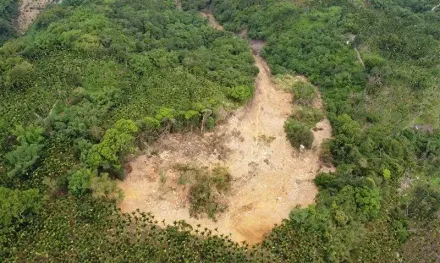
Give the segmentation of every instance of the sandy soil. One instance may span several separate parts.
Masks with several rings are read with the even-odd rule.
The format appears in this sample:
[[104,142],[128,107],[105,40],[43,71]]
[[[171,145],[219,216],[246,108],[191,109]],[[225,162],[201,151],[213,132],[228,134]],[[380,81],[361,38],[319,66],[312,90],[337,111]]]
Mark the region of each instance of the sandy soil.
[[45,9],[46,6],[50,3],[55,2],[55,0],[22,0],[21,3],[19,10],[19,16],[17,20],[18,31],[20,34],[24,34],[29,27],[35,20],[40,12]]
[[[291,209],[298,205],[303,207],[313,203],[318,190],[312,180],[320,171],[334,169],[323,167],[319,159],[320,144],[326,139],[331,137],[331,127],[327,119],[317,124],[314,134],[315,138],[313,150],[300,152],[294,150],[286,138],[283,126],[286,119],[293,111],[291,94],[282,90],[272,82],[270,70],[265,62],[258,54],[264,43],[257,41],[250,43],[254,53],[255,62],[260,71],[255,81],[255,94],[253,100],[246,106],[232,114],[211,132],[202,134],[193,133],[164,135],[142,155],[129,162],[131,171],[119,186],[125,192],[125,197],[119,208],[124,212],[131,212],[138,208],[142,211],[153,213],[159,221],[164,220],[168,223],[178,220],[184,220],[193,225],[199,224],[212,230],[217,229],[220,234],[230,234],[234,241],[246,241],[251,244],[260,242],[275,224],[280,224],[283,218],[287,218]],[[220,165],[228,168],[233,178],[232,189],[229,195],[223,197],[229,207],[227,211],[219,215],[216,222],[208,218],[195,219],[189,216],[187,197],[188,186],[178,184],[179,171],[175,168],[177,164],[189,164],[200,167],[211,167]],[[204,13],[216,29],[223,29],[210,14]],[[323,108],[319,97],[315,107]],[[299,80],[305,80],[300,77],[295,77]]]

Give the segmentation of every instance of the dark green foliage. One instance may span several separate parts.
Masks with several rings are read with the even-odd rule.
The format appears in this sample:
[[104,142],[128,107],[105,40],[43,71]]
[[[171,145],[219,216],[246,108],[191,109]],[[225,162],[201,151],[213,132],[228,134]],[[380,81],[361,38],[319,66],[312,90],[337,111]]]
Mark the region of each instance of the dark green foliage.
[[10,166],[13,168],[8,172],[8,176],[12,178],[15,177],[21,177],[27,175],[29,171],[38,159],[40,156],[40,152],[43,148],[43,145],[35,144],[29,144],[26,142],[24,142],[11,152],[8,153],[4,156]]
[[16,31],[13,24],[13,20],[17,18],[18,16],[18,11],[19,1],[17,0],[3,0],[1,1],[0,2],[0,45],[1,45],[7,40],[12,37],[16,36]]
[[313,134],[310,128],[307,126],[303,124],[292,119],[291,119],[287,121],[286,122],[284,126],[287,136],[293,147],[297,148],[299,149],[301,145],[302,145],[309,150],[312,146],[313,140],[314,139]]
[[[114,205],[98,200],[87,198],[75,199],[71,197],[57,199],[47,204],[38,221],[31,227],[25,227],[18,238],[19,243],[11,244],[11,250],[2,255],[8,255],[6,262],[23,261],[37,262],[42,260],[53,261],[66,261],[66,251],[69,251],[69,260],[82,262],[89,261],[94,262],[104,260],[114,262],[142,262],[146,260],[154,262],[265,262],[275,262],[280,260],[264,251],[253,254],[249,250],[234,243],[226,237],[215,237],[213,232],[194,226],[194,228],[183,222],[175,222],[170,226],[159,225],[153,214],[137,213],[121,215]],[[194,233],[198,233],[200,237],[195,236]]]

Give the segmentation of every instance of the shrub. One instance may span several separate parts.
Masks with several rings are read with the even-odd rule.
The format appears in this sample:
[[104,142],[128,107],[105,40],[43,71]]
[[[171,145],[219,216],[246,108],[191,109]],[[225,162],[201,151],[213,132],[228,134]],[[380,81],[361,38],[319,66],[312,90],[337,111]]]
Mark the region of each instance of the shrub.
[[8,75],[7,76],[7,85],[11,86],[18,89],[21,88],[25,89],[31,86],[33,82],[34,74],[35,70],[34,66],[30,63],[26,61],[22,61],[21,63],[16,65],[10,70]]
[[228,191],[230,190],[232,177],[228,171],[225,167],[217,167],[213,169],[212,174],[212,181],[218,191]]
[[293,117],[293,118],[297,120],[299,122],[303,123],[309,127],[312,128],[320,121],[324,118],[324,116],[322,112],[318,109],[309,106],[305,106],[296,111]]
[[33,166],[40,156],[39,154],[43,147],[42,145],[32,144],[28,144],[26,143],[16,148],[13,152],[6,153],[5,158],[8,162],[13,168],[8,172],[8,176],[11,178],[18,176],[22,176],[26,174]]
[[92,169],[103,168],[107,170],[115,169],[117,171],[121,169],[120,159],[133,150],[134,135],[138,132],[138,128],[132,120],[121,119],[117,121],[113,127],[107,130],[101,142],[92,146],[88,153],[87,162]]
[[292,119],[286,121],[284,127],[288,138],[293,147],[298,148],[302,145],[307,148],[309,149],[313,146],[312,145],[314,139],[313,134],[309,127]]
[[190,187],[188,197],[190,205],[190,216],[197,217],[203,214],[207,214],[209,218],[215,219],[216,214],[224,211],[227,207],[227,205],[221,202],[220,197],[222,194],[226,193],[230,190],[232,178],[227,169],[223,167],[216,167],[211,171],[187,165],[180,165],[175,167],[181,172],[178,183],[182,185],[187,184],[191,184]]
[[101,176],[96,176],[91,178],[90,184],[90,188],[92,191],[92,196],[95,198],[103,198],[101,197],[112,198],[118,200],[122,199],[123,195],[122,191],[117,187],[116,182],[116,181],[111,179],[107,173],[103,173],[99,175]]
[[292,90],[294,94],[294,98],[296,103],[302,105],[312,105],[312,104],[315,99],[317,94],[317,90],[312,84],[304,82],[298,82],[296,83],[295,83],[292,89]]
[[376,187],[376,185],[372,179],[368,178],[366,182],[372,185],[368,186],[361,187],[356,189],[355,199],[358,206],[363,214],[369,219],[374,219],[378,217],[380,212],[381,204],[381,196],[379,188]]
[[23,191],[18,190],[14,190],[0,186],[0,226],[6,227],[12,224],[16,221],[23,223],[25,221],[28,214],[37,212],[41,207],[39,191],[36,189],[31,189]]
[[333,158],[331,150],[332,142],[330,139],[328,139],[323,142],[322,142],[321,146],[320,159],[324,164],[328,165],[332,165],[333,163]]
[[252,96],[253,92],[253,88],[249,86],[240,85],[233,88],[231,90],[229,94],[230,97],[235,100],[241,103],[244,102],[245,102]]
[[77,196],[81,196],[85,194],[90,188],[91,179],[96,176],[89,170],[84,168],[79,170],[78,170],[71,174],[68,178],[68,187],[69,193],[70,193]]

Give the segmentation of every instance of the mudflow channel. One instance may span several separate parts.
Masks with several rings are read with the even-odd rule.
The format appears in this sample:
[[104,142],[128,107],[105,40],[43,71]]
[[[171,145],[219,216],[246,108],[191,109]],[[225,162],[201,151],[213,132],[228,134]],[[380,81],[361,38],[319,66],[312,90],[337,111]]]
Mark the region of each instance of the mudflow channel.
[[[217,229],[219,234],[230,235],[231,239],[238,242],[246,241],[251,245],[260,242],[276,223],[281,223],[282,219],[288,217],[290,211],[297,205],[304,207],[313,203],[318,190],[312,180],[320,171],[333,168],[323,167],[319,159],[320,144],[326,139],[331,137],[331,127],[327,119],[317,124],[314,133],[314,146],[312,150],[300,152],[293,149],[287,139],[283,127],[285,120],[293,113],[292,95],[276,86],[271,79],[271,73],[265,61],[258,53],[264,42],[251,42],[256,66],[260,69],[255,81],[255,97],[244,107],[231,114],[226,120],[212,131],[203,133],[165,134],[143,154],[134,159],[128,165],[132,168],[125,180],[118,183],[125,196],[120,206],[122,212],[131,212],[137,209],[154,214],[157,220],[171,224],[175,221],[184,220],[194,226],[199,224],[212,230]],[[217,221],[207,218],[196,219],[189,215],[188,188],[178,183],[179,173],[175,165],[189,164],[199,167],[212,167],[218,165],[227,167],[233,179],[231,192],[222,200],[228,204],[228,209],[217,216]],[[210,13],[202,13],[215,29],[223,30]],[[315,106],[322,108],[320,97]],[[303,81],[303,77],[295,77]]]

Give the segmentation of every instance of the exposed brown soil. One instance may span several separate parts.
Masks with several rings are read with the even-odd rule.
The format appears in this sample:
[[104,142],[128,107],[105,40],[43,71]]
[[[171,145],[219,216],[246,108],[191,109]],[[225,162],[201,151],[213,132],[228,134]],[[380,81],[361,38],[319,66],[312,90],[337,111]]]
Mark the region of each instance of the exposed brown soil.
[[[320,146],[324,139],[331,138],[331,127],[327,119],[317,124],[314,133],[315,138],[312,150],[300,152],[293,149],[286,138],[283,126],[285,121],[292,112],[292,95],[278,87],[272,82],[270,70],[265,62],[258,54],[264,42],[252,42],[255,62],[260,71],[255,81],[255,95],[248,105],[236,111],[212,131],[203,134],[193,133],[164,135],[142,155],[134,159],[128,164],[132,169],[125,180],[119,183],[119,187],[124,191],[125,197],[119,208],[124,212],[132,212],[138,208],[142,211],[151,212],[159,219],[171,223],[176,220],[184,220],[193,225],[199,224],[212,230],[217,229],[220,234],[230,234],[234,241],[246,241],[251,244],[262,241],[264,235],[271,231],[274,225],[281,223],[283,218],[287,218],[291,210],[298,205],[303,207],[314,203],[317,190],[313,180],[320,171],[334,169],[323,167],[319,159]],[[187,163],[198,167],[211,167],[220,165],[228,168],[233,178],[231,193],[223,198],[228,205],[227,211],[219,215],[216,222],[206,217],[198,219],[190,217],[187,196],[188,186],[179,182],[179,172],[175,165],[187,165]],[[213,27],[222,29],[210,13],[204,13],[209,19]],[[322,109],[322,104],[319,97],[315,106]],[[293,77],[298,80],[305,80],[300,77]]]
[[17,25],[19,34],[24,34],[29,27],[35,20],[38,16],[39,13],[46,8],[46,6],[50,3],[55,2],[55,0],[21,0],[21,2],[19,10],[19,16],[17,20]]
[[209,21],[211,26],[216,29],[219,30],[223,31],[224,29],[222,25],[220,25],[214,17],[212,13],[207,11],[205,11],[200,13],[202,16],[208,18]]
[[176,0],[176,6],[178,10],[182,10],[182,5],[181,0]]

